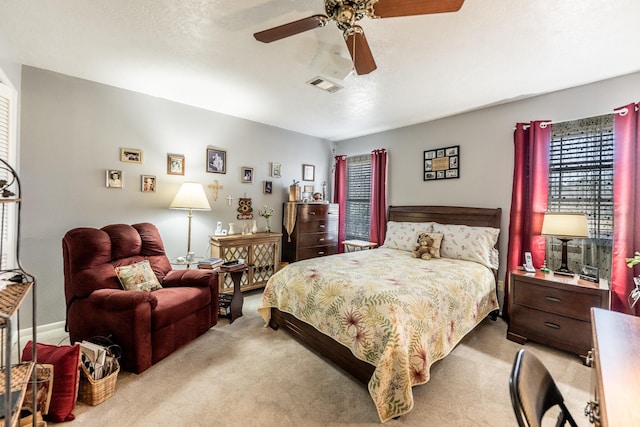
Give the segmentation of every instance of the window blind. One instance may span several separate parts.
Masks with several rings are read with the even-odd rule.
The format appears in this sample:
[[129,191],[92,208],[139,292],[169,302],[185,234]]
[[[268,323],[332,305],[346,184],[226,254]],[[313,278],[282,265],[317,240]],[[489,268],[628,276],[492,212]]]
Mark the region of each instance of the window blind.
[[613,235],[613,156],[614,152],[613,137],[613,114],[553,125],[550,152],[550,165],[548,211],[584,212],[587,216],[591,238],[611,240]]
[[347,240],[355,239],[360,240],[369,240],[370,216],[371,188],[371,155],[360,155],[347,158],[347,186],[346,217],[345,236]]
[[[0,158],[11,164],[14,159],[10,158],[12,137],[14,122],[13,113],[13,107],[15,104],[15,91],[5,85],[0,80]],[[14,204],[3,204],[0,210],[2,228],[0,232],[0,268],[4,269],[13,268],[14,261],[15,221],[15,211]],[[0,180],[8,180],[8,171],[0,167]]]

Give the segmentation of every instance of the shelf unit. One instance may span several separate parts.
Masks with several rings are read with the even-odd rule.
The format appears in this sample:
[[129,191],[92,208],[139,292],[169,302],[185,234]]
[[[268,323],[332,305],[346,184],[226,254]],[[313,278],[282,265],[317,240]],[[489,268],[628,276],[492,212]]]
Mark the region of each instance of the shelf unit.
[[[0,398],[1,402],[0,423],[6,426],[18,426],[20,419],[20,412],[29,382],[36,385],[37,371],[34,367],[37,361],[37,346],[33,344],[32,362],[24,363],[12,363],[13,349],[14,318],[18,320],[20,308],[26,300],[27,295],[31,292],[32,298],[32,341],[36,343],[36,282],[35,277],[25,272],[20,263],[20,228],[21,194],[20,181],[16,172],[6,161],[0,158],[0,234],[8,227],[6,222],[12,208],[16,209],[15,267],[8,268],[7,264],[13,261],[4,259],[4,242],[0,240],[0,255],[2,259],[0,265],[0,335],[2,341],[0,348]],[[37,387],[33,386],[33,390],[34,413],[37,412]],[[19,322],[15,322],[16,330],[19,330]],[[36,417],[34,416],[32,425],[36,425]],[[19,356],[20,349],[16,352]]]

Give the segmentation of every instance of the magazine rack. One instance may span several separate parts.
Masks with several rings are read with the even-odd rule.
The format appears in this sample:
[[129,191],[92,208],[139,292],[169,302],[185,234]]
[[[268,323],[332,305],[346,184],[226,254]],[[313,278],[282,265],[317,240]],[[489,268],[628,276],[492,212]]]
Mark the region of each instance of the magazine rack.
[[[2,340],[0,347],[0,423],[6,426],[16,426],[19,422],[22,404],[30,378],[34,386],[37,382],[37,373],[34,367],[37,360],[37,346],[33,345],[32,362],[24,363],[13,363],[12,359],[14,339],[14,317],[18,321],[18,312],[28,293],[32,291],[32,341],[36,343],[36,280],[33,276],[25,272],[20,263],[20,232],[21,194],[20,181],[16,172],[6,161],[0,158],[0,235],[0,312],[0,336]],[[3,240],[8,228],[11,224],[8,219],[15,217],[15,261],[5,255],[7,241]],[[34,407],[33,425],[35,426],[37,409],[37,387],[32,387]],[[19,332],[19,321],[15,327]],[[18,335],[17,345],[20,346],[20,340]]]

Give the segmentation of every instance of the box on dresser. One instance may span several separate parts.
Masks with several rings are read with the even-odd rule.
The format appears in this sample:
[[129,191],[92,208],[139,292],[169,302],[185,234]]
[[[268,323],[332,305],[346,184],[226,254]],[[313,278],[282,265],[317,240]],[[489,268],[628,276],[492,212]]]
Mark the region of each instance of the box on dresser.
[[282,261],[293,262],[305,259],[334,254],[338,253],[338,205],[326,203],[306,203],[290,202],[283,205],[283,213]]
[[597,284],[580,279],[576,276],[561,276],[543,272],[528,273],[521,269],[511,271],[509,298],[509,324],[507,332],[507,339],[523,344],[530,340],[559,349],[575,353],[584,359],[591,348],[591,322],[590,311],[591,307],[609,308],[609,291],[608,282],[601,278]]

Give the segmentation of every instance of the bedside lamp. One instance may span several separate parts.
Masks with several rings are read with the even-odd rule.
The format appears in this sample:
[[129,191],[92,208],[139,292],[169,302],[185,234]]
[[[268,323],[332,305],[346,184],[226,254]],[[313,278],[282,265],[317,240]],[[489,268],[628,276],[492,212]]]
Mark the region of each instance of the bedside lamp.
[[562,259],[560,268],[553,271],[556,273],[570,275],[574,274],[567,268],[567,242],[575,238],[586,238],[589,236],[586,215],[582,213],[560,212],[546,212],[544,216],[541,234],[545,236],[553,236],[559,239],[562,243]]
[[193,210],[211,210],[208,200],[205,194],[203,186],[201,184],[192,182],[184,182],[168,208],[173,209],[177,209],[188,210],[188,241],[187,256],[191,251],[191,235],[192,213]]

